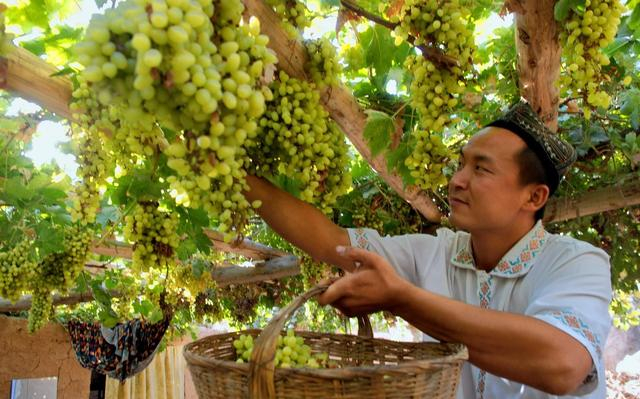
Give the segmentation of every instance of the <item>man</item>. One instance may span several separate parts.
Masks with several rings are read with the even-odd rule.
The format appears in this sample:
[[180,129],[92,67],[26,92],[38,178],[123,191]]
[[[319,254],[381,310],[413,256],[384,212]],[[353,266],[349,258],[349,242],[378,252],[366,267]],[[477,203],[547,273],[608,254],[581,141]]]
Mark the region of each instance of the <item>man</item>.
[[458,398],[533,398],[572,397],[605,398],[606,390],[602,353],[610,325],[608,310],[611,293],[608,256],[601,250],[572,238],[546,233],[540,221],[547,199],[556,189],[564,173],[575,159],[573,148],[550,133],[527,103],[521,102],[495,122],[472,137],[462,151],[460,167],[449,184],[450,220],[459,230],[439,229],[437,236],[423,235],[380,237],[373,229],[341,229],[312,207],[278,190],[263,180],[250,178],[249,200],[262,199],[260,214],[275,231],[317,259],[334,264],[352,272],[332,284],[319,300],[323,304],[330,304],[351,315],[387,310],[406,320],[429,336],[441,341],[465,343],[469,351],[469,362],[463,368]]

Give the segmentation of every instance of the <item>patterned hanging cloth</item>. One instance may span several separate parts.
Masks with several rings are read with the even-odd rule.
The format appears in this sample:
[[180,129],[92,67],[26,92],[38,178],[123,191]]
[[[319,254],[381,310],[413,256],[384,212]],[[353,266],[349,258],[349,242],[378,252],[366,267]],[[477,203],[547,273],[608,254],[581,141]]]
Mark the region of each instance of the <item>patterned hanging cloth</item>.
[[117,325],[113,328],[106,328],[97,323],[88,323],[72,320],[67,323],[67,329],[70,335],[77,359],[82,366],[122,381],[143,370],[152,360],[156,350],[163,337],[172,317],[169,311],[160,322],[153,324],[136,319]]

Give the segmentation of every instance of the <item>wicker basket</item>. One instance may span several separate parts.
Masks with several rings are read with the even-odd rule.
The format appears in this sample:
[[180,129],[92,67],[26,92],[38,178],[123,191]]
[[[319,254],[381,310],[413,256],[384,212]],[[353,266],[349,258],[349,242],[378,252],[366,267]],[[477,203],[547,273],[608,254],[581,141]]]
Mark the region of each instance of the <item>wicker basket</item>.
[[[210,336],[188,344],[183,351],[191,372],[200,399],[258,398],[281,399],[328,399],[426,398],[435,399],[454,398],[463,361],[468,358],[466,346],[455,344],[419,343],[396,342],[372,338],[371,327],[368,321],[360,320],[360,336],[297,332],[312,349],[312,353],[326,352],[341,367],[333,369],[290,368],[273,368],[277,341],[285,322],[291,314],[309,299],[325,290],[327,286],[318,286],[297,298],[277,315],[264,330],[251,330]],[[249,334],[256,338],[250,363],[236,364],[236,352],[232,342],[242,334]]]

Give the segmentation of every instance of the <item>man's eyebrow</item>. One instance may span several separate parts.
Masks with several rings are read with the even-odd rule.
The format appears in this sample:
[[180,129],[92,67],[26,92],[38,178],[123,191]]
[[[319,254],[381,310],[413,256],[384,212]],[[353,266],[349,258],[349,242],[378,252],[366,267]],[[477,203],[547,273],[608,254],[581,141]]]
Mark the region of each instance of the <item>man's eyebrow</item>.
[[459,156],[463,159],[468,158],[472,159],[477,162],[482,162],[490,164],[495,164],[495,159],[487,155],[481,153],[479,154],[467,154],[467,157],[465,157],[464,148],[461,148]]

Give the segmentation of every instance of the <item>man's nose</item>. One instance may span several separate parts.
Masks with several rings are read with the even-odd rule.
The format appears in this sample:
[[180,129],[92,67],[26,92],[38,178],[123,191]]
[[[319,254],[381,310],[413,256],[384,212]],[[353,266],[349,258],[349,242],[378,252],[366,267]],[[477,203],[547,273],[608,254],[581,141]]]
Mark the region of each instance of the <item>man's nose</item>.
[[466,167],[462,167],[455,172],[450,180],[450,188],[455,188],[460,189],[465,188],[468,182],[468,178],[466,170]]

